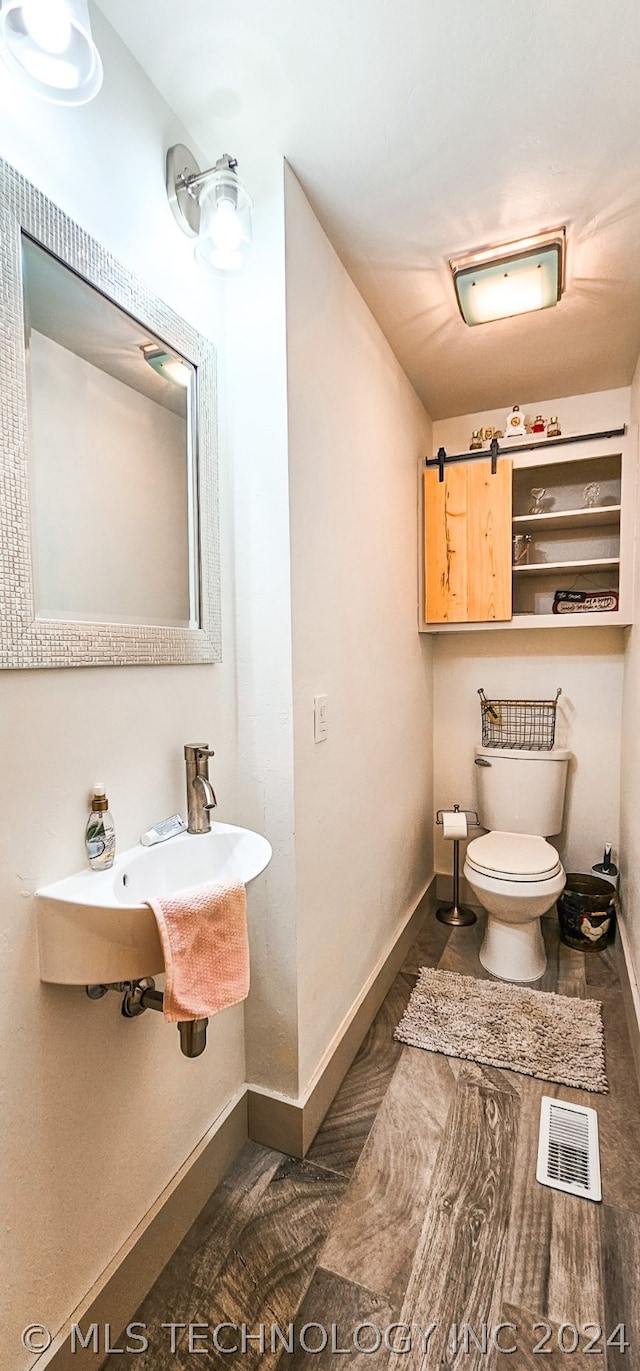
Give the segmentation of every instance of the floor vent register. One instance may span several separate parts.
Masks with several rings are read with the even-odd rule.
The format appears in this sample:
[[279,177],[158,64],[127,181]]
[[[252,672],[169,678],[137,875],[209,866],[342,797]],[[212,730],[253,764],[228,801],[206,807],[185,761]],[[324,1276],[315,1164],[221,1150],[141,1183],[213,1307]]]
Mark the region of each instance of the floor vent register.
[[601,1201],[601,1183],[597,1113],[592,1109],[546,1096],[542,1098],[536,1178],[540,1183],[562,1191],[596,1201]]

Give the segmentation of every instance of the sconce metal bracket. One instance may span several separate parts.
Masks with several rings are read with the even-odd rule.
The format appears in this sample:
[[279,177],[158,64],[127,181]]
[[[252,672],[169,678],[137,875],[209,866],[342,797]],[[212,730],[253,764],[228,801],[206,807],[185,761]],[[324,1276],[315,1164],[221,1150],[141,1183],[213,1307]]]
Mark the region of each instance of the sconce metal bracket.
[[191,237],[199,237],[201,213],[197,197],[190,188],[193,183],[192,178],[199,178],[202,174],[196,159],[187,147],[181,143],[168,148],[166,160],[166,184],[167,194],[174,217],[182,230]]

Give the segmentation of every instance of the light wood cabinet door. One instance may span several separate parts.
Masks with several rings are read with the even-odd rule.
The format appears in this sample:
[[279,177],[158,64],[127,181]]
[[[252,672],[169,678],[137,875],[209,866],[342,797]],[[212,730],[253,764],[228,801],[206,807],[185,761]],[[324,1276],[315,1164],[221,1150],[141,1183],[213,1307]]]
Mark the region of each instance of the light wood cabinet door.
[[424,473],[424,531],[425,619],[427,623],[505,621],[512,618],[512,459],[499,457],[495,476],[491,472],[490,459],[445,465],[443,482],[438,481],[438,468],[427,468]]

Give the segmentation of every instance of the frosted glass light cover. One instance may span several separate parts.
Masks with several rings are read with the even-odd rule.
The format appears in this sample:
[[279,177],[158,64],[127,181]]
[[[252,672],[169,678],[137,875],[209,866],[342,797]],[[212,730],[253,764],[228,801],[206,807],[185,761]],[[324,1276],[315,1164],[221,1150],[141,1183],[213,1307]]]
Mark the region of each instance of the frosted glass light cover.
[[530,248],[491,257],[489,253],[479,253],[451,264],[458,303],[464,321],[471,326],[551,307],[561,298],[563,280],[563,253],[564,235],[559,235],[551,242]]
[[0,50],[8,68],[32,94],[55,104],[80,105],[91,101],[101,88],[103,76],[102,62],[92,37],[87,0],[0,0]]

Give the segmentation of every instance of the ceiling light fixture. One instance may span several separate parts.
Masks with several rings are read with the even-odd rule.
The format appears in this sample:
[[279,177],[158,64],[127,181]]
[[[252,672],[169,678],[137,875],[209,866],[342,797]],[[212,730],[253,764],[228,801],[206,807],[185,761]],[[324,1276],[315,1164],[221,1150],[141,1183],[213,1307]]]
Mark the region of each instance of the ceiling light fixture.
[[566,232],[565,227],[496,247],[480,250],[450,260],[457,300],[463,320],[471,326],[547,308],[558,303],[564,288],[564,267]]
[[103,76],[102,62],[92,36],[87,0],[0,0],[0,50],[7,66],[28,90],[45,100],[62,105],[80,105],[89,102],[101,88]]
[[252,243],[252,202],[246,187],[237,175],[237,160],[226,154],[210,169],[202,172],[188,148],[178,143],[167,152],[166,179],[167,193],[174,217],[185,233],[197,238],[196,257],[215,273],[224,276],[241,271]]
[[190,385],[192,370],[178,357],[155,344],[151,343],[142,345],[141,350],[145,360],[154,371],[165,379],[186,389]]

